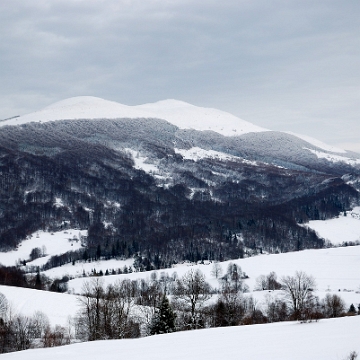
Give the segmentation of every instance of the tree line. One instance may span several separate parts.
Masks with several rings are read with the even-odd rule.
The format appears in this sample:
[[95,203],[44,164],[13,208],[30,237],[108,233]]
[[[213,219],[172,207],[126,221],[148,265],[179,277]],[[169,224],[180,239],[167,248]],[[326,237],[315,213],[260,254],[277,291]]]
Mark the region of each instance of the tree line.
[[33,347],[46,347],[57,346],[77,341],[85,341],[132,338],[179,331],[217,327],[261,324],[284,321],[298,321],[302,322],[317,321],[323,318],[332,318],[360,314],[360,305],[356,308],[352,303],[348,310],[345,303],[339,295],[328,293],[323,300],[315,296],[316,283],[313,277],[303,272],[297,272],[291,276],[285,276],[278,280],[275,272],[257,277],[254,291],[269,291],[262,305],[252,296],[248,295],[249,289],[245,282],[247,276],[238,265],[230,263],[224,274],[221,266],[215,262],[212,269],[212,276],[218,279],[218,288],[212,288],[206,280],[205,275],[198,269],[191,269],[180,278],[175,271],[171,276],[165,273],[158,274],[153,272],[150,278],[133,281],[125,279],[105,287],[101,276],[85,282],[78,300],[80,309],[74,319],[69,319],[67,327],[51,326],[45,313],[37,312],[31,317],[13,314],[4,295],[0,294],[0,353],[27,349]]
[[[314,278],[303,272],[297,272],[292,276],[286,276],[278,280],[274,272],[258,277],[255,290],[280,290],[265,296],[265,304],[260,305],[256,299],[248,294],[249,288],[245,283],[246,275],[237,264],[230,264],[224,276],[215,264],[212,273],[219,281],[219,287],[215,290],[208,284],[203,273],[197,269],[192,269],[179,279],[176,273],[171,277],[165,273],[159,278],[154,274],[150,280],[131,281],[126,279],[104,288],[100,278],[85,283],[81,300],[82,309],[77,320],[82,339],[87,340],[133,337],[178,331],[225,326],[235,326],[296,320],[301,322],[314,321],[326,318],[360,314],[360,303],[357,310],[353,303],[347,311],[345,302],[336,294],[328,294],[321,300],[314,295],[316,284]],[[122,293],[120,303],[116,305],[116,294]],[[110,331],[113,325],[115,329],[122,329],[122,333]]]

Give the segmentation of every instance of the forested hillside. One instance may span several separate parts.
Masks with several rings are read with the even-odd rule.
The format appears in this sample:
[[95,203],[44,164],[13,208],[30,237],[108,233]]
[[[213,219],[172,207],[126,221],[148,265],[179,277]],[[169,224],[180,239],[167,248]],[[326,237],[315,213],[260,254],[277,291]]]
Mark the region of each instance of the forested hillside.
[[0,245],[2,250],[12,249],[28,236],[38,230],[54,231],[68,228],[89,229],[85,248],[53,259],[47,267],[57,266],[73,260],[139,256],[140,268],[148,269],[164,267],[183,260],[197,261],[207,259],[224,260],[266,251],[271,253],[323,247],[325,242],[314,232],[299,225],[310,220],[331,218],[358,203],[357,182],[360,170],[349,162],[334,162],[318,157],[306,148],[313,146],[292,135],[267,131],[229,137],[210,131],[200,131],[181,129],[163,120],[151,119],[102,119],[98,120],[67,120],[42,123],[30,123],[17,126],[2,126],[0,133]]

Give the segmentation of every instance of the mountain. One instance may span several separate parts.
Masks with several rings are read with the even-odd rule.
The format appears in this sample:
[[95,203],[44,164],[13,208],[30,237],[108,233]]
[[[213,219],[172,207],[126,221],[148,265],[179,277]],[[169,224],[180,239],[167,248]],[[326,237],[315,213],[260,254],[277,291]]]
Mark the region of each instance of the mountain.
[[222,111],[197,107],[180,101],[170,100],[137,106],[128,106],[92,97],[77,97],[58,102],[37,112],[0,122],[0,245],[3,250],[12,249],[28,236],[38,230],[55,231],[70,228],[88,230],[87,247],[53,261],[63,263],[82,258],[88,259],[137,256],[139,264],[147,269],[164,267],[183,260],[224,259],[236,258],[259,252],[283,252],[324,246],[324,239],[301,225],[311,220],[331,218],[359,204],[360,174],[360,155],[340,149],[333,148],[316,140],[293,134],[272,131],[261,128]]
[[215,131],[225,136],[232,135],[240,135],[244,133],[265,131],[267,130],[242,120],[228,113],[216,109],[212,109],[197,107],[182,101],[172,100],[159,101],[153,104],[146,104],[138,106],[128,106],[94,97],[85,96],[68,99],[58,102],[47,107],[40,111],[19,117],[17,117],[0,122],[0,126],[25,124],[31,122],[44,122],[68,119],[90,119],[151,118],[164,119],[181,129],[208,130]]

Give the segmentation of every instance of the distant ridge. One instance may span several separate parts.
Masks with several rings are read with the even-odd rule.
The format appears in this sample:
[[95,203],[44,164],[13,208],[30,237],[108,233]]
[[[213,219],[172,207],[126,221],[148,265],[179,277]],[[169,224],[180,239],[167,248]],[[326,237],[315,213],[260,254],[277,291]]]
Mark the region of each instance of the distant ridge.
[[252,124],[226,112],[215,109],[198,107],[181,101],[173,100],[165,100],[154,103],[135,106],[129,106],[95,97],[87,96],[80,96],[67,99],[57,102],[38,111],[22,116],[2,122],[1,125],[18,125],[31,122],[45,122],[58,120],[83,119],[104,119],[127,118],[156,118],[163,119],[173,124],[182,129],[207,130],[211,130],[226,136],[234,136],[252,132],[262,132],[268,130]]
[[[8,125],[13,126],[29,123],[41,123],[60,120],[73,120],[86,119],[90,120],[109,119],[162,119],[181,129],[185,129],[201,131],[212,131],[225,136],[235,137],[247,134],[265,133],[272,130],[263,128],[241,119],[227,112],[212,108],[198,107],[182,101],[171,99],[140,105],[130,106],[92,96],[79,96],[66,99],[52,104],[38,111],[21,116],[16,116],[6,119],[0,121],[0,127]],[[329,145],[311,137],[290,132],[277,132],[284,134],[289,134],[314,146],[319,150],[325,150],[326,153],[347,154],[353,158],[354,153]],[[317,152],[316,157],[327,157],[331,161],[340,161],[349,162],[349,158],[330,158],[321,152]]]

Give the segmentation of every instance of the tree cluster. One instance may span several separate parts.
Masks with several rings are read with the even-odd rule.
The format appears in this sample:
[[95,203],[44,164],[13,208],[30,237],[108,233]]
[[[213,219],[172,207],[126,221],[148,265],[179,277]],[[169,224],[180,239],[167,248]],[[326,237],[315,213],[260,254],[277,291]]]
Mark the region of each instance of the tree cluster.
[[69,344],[74,337],[71,321],[69,318],[69,323],[67,328],[56,325],[55,327],[51,328],[47,315],[46,315],[40,311],[35,312],[33,316],[26,316],[19,314],[14,314],[11,310],[11,306],[4,295],[0,293],[0,353],[6,353],[16,351],[24,350],[35,347],[51,347]]

